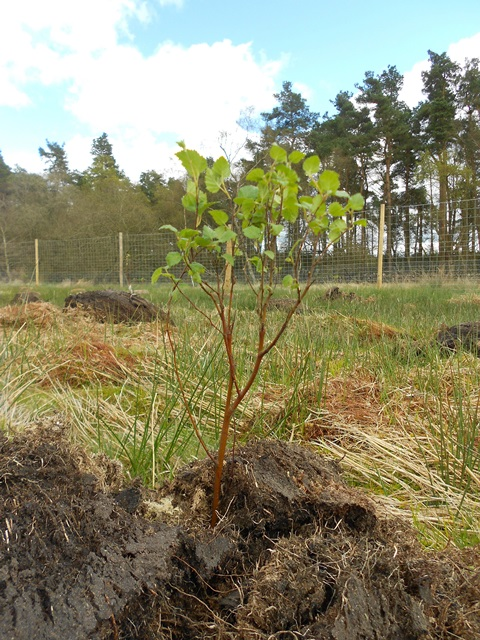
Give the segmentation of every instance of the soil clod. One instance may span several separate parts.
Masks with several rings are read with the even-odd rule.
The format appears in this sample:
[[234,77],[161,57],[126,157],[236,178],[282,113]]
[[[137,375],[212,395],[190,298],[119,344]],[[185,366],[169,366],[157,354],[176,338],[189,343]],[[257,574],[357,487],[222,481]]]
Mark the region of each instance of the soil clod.
[[[209,459],[188,465],[161,491],[148,490],[137,483],[120,487],[105,457],[93,458],[69,443],[65,430],[44,425],[10,439],[0,437],[0,637],[7,639],[67,639],[152,640],[302,638],[328,640],[411,640],[429,638],[462,638],[469,640],[480,637],[480,575],[478,550],[429,553],[421,548],[408,524],[382,514],[372,499],[345,484],[339,466],[300,446],[264,440],[241,448],[226,464],[218,527],[209,527],[214,464]],[[150,509],[155,502],[171,506],[170,512]]]
[[480,321],[463,323],[457,325],[443,328],[438,331],[436,338],[437,343],[446,350],[455,351],[462,349],[472,352],[475,355],[480,356]]
[[125,291],[109,290],[93,290],[70,295],[65,300],[64,309],[80,309],[85,313],[91,316],[98,322],[125,323],[154,321],[158,319],[174,324],[164,311],[158,308],[153,304],[139,295]]

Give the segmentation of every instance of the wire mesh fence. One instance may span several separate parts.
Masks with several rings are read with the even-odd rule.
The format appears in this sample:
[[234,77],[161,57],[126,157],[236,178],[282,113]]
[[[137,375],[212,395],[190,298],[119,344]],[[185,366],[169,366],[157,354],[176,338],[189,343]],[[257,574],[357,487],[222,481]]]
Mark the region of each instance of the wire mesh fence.
[[[421,278],[435,276],[448,278],[467,277],[474,278],[480,276],[480,200],[474,199],[436,205],[413,205],[384,209],[385,215],[383,219],[381,208],[368,210],[362,214],[367,220],[367,227],[357,227],[326,251],[317,270],[316,282],[357,282],[417,280]],[[4,242],[0,254],[0,280],[4,282],[20,282],[53,283],[87,281],[93,284],[132,284],[147,283],[157,267],[165,264],[166,254],[176,249],[173,234],[166,230],[151,234],[135,234],[121,233],[103,237],[56,240],[42,239],[30,242]],[[280,279],[290,271],[285,259],[293,236],[287,236],[279,242],[278,263],[278,275]],[[316,256],[306,244],[302,257],[300,278],[306,278],[312,261]],[[237,260],[235,264],[235,277],[240,282],[253,275],[250,264]],[[201,260],[207,270],[206,277],[214,277],[224,263],[216,264],[214,258],[205,254]]]

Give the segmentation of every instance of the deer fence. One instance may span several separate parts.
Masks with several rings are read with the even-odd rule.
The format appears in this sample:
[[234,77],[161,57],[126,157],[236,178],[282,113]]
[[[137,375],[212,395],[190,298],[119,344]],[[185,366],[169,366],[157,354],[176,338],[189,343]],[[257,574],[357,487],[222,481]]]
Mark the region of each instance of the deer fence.
[[[367,220],[367,227],[356,227],[352,232],[326,251],[316,276],[317,282],[385,282],[412,281],[433,276],[448,278],[477,278],[480,274],[480,199],[435,205],[412,205],[388,208],[383,205],[362,213]],[[0,250],[0,282],[53,283],[86,281],[96,284],[117,284],[124,285],[150,282],[151,275],[157,267],[164,264],[167,253],[175,249],[174,237],[169,230],[150,234],[131,234],[123,232],[102,237],[87,238],[39,239],[29,242],[10,242],[5,239]],[[288,237],[281,241],[278,258],[279,278],[289,272],[284,261],[292,238]],[[315,257],[306,245],[302,258],[300,278],[306,277],[311,262]],[[245,278],[247,265],[236,261],[235,276],[241,283]],[[216,265],[207,255],[202,263],[207,267],[207,276],[215,273]]]

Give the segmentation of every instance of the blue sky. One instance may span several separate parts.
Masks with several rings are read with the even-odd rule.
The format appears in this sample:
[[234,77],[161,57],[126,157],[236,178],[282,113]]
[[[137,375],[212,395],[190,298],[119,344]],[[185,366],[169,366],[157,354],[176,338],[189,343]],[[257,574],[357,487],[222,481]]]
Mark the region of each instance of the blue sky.
[[110,137],[118,163],[134,181],[141,171],[152,169],[174,173],[179,169],[174,159],[175,141],[184,138],[188,145],[214,157],[221,154],[219,139],[232,155],[246,137],[235,121],[246,111],[256,117],[275,106],[273,94],[281,90],[282,82],[289,79],[315,112],[333,111],[330,102],[340,90],[355,91],[355,83],[361,83],[366,71],[380,72],[394,64],[405,77],[404,100],[415,105],[421,98],[421,70],[426,68],[427,49],[440,53],[447,51],[452,58],[462,63],[465,57],[480,57],[480,0],[464,0],[454,3],[443,0],[405,0],[401,3],[346,1],[335,4],[321,0],[262,2],[247,0],[232,2],[213,0],[83,0],[81,7],[70,0],[15,0],[0,20],[0,149],[8,165],[19,165],[31,171],[42,171],[38,150],[47,140],[65,143],[71,167],[82,171],[89,165],[91,141],[105,131]]

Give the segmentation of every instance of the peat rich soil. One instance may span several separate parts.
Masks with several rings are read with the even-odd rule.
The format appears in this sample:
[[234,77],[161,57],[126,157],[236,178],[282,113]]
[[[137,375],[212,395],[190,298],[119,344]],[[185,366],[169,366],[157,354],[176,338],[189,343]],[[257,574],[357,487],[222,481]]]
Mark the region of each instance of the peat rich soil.
[[428,552],[419,547],[413,530],[405,523],[383,514],[380,506],[363,493],[345,486],[338,466],[300,446],[271,441],[253,443],[238,450],[225,469],[220,522],[213,531],[209,528],[213,463],[208,459],[183,468],[172,482],[158,491],[149,491],[137,483],[123,487],[120,467],[102,456],[92,457],[69,443],[67,429],[59,421],[35,426],[10,439],[0,435],[0,639],[94,639],[131,640],[212,638],[362,640],[413,640],[419,638],[480,638],[480,557],[479,550]]

